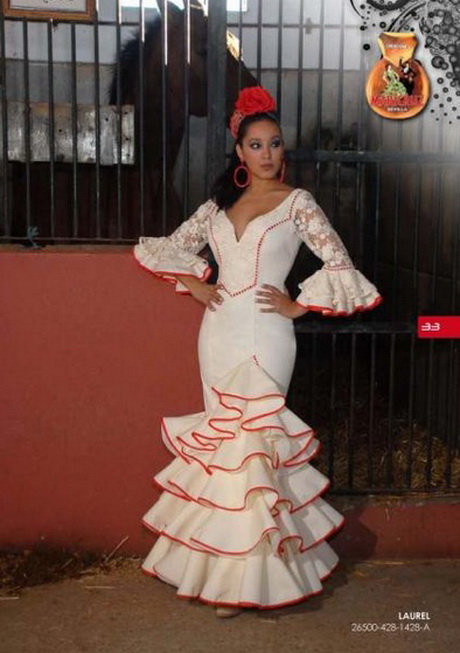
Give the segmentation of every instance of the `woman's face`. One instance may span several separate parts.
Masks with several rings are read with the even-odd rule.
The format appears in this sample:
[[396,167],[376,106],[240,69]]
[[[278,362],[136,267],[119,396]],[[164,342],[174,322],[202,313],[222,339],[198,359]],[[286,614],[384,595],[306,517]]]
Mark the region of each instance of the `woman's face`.
[[277,124],[270,120],[265,119],[250,124],[247,129],[241,145],[236,144],[236,151],[241,161],[245,162],[252,175],[264,179],[271,179],[276,177],[281,167],[284,156],[284,145],[280,128]]

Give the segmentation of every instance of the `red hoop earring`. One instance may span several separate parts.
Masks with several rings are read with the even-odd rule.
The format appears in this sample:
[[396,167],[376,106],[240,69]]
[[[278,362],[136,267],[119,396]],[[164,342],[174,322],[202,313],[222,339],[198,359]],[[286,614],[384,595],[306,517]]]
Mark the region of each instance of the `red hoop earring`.
[[[243,161],[242,163],[235,168],[233,176],[233,180],[235,184],[238,188],[246,188],[250,184],[251,178],[251,173]],[[238,174],[242,169],[246,174],[246,178],[244,182],[240,182],[238,179]]]
[[283,158],[279,180],[282,183],[284,181],[286,169],[286,160],[284,159]]

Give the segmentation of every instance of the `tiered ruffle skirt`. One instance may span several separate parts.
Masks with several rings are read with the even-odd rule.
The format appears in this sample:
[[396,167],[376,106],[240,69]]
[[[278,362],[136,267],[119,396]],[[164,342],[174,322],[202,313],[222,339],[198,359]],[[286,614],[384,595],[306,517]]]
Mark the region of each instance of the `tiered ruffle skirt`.
[[344,524],[344,517],[321,497],[331,483],[311,462],[322,447],[311,428],[286,407],[285,398],[269,375],[251,358],[242,362],[212,388],[216,400],[211,411],[162,419],[162,438],[165,445],[175,456],[174,460],[154,477],[154,481],[164,492],[143,518],[142,523],[159,537],[142,565],[142,571],[178,588],[177,597],[194,598],[209,604],[269,609],[297,603],[323,590],[322,583],[340,562],[338,556],[326,540]]

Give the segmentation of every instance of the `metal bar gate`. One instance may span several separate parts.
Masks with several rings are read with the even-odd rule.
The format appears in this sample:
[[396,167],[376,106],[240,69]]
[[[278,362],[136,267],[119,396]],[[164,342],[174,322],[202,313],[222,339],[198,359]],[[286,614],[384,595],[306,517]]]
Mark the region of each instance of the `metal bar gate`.
[[[460,188],[458,182],[460,144],[455,122],[436,118],[428,111],[406,124],[373,116],[365,101],[363,85],[377,51],[346,1],[245,0],[207,2],[207,11],[195,0],[153,3],[140,0],[134,9],[121,1],[100,0],[98,18],[90,24],[1,17],[1,207],[0,236],[2,243],[35,248],[68,243],[133,244],[140,235],[168,235],[205,197],[212,179],[224,166],[233,145],[226,126],[234,95],[251,75],[276,96],[288,150],[290,183],[310,189],[345,242],[355,265],[377,285],[385,300],[377,310],[345,319],[308,315],[297,321],[298,360],[288,399],[298,413],[317,428],[325,444],[318,461],[332,480],[332,493],[460,492],[459,430],[459,340],[421,341],[416,334],[417,314],[459,314]],[[296,295],[296,284],[319,265],[304,247],[287,282]]]

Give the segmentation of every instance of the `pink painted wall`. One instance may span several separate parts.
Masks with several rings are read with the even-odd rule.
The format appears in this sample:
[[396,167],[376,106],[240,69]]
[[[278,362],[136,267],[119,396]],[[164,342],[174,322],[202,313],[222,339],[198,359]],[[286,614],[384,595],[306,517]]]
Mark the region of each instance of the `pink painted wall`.
[[[47,544],[109,552],[128,535],[119,553],[146,553],[156,540],[139,522],[159,493],[150,481],[153,475],[173,459],[161,443],[159,428],[161,417],[197,412],[203,409],[196,343],[203,307],[190,297],[176,294],[172,285],[158,279],[141,268],[133,258],[131,247],[48,247],[41,251],[27,251],[15,246],[4,246],[0,251],[0,359],[1,363],[0,390],[0,548],[15,548],[43,541]],[[400,499],[353,501],[326,494],[327,499],[348,517],[345,526],[330,542],[341,556],[459,556],[460,504],[456,502]]]
[[159,495],[150,478],[173,458],[160,442],[159,425],[162,416],[196,412],[203,409],[200,380],[196,354],[196,340],[203,307],[190,296],[177,295],[172,286],[142,269],[131,254],[132,248],[91,249],[47,248],[42,251],[19,251],[19,247],[0,252],[1,317],[0,334],[1,385],[0,494],[0,547],[44,540],[49,543],[112,550],[126,534],[129,538],[122,551],[145,550],[153,537],[140,525],[140,517]]

